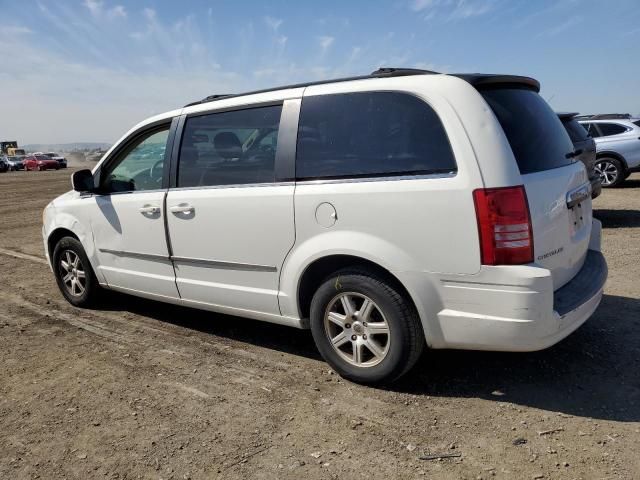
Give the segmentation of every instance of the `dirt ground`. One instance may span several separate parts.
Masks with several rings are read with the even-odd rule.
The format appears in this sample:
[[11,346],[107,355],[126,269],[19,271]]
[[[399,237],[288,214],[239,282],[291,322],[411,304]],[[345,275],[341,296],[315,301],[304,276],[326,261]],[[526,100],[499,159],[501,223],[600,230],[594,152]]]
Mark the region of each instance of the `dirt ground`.
[[[364,387],[339,379],[319,357],[309,332],[166,305],[114,294],[97,310],[77,310],[64,301],[44,260],[41,236],[41,211],[48,201],[69,188],[69,171],[0,173],[0,479],[42,478],[181,479],[221,478],[338,479],[377,478],[464,478],[571,479],[640,478],[640,175],[635,175],[620,189],[606,191],[593,204],[604,225],[604,250],[611,268],[605,296],[594,317],[568,339],[543,352],[521,354],[444,351],[429,352],[406,378],[386,389]],[[423,455],[445,453],[461,456],[439,460],[422,460]]]

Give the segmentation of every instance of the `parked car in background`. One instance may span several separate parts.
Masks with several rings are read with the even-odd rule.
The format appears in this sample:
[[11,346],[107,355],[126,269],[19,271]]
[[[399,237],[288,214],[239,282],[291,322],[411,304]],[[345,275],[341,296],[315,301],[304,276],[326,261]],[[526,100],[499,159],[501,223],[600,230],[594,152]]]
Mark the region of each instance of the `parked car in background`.
[[0,157],[0,172],[7,172],[10,168],[9,169],[9,164],[5,157]]
[[8,163],[9,167],[9,170],[14,171],[20,170],[24,170],[24,166],[23,162],[24,158],[23,156],[6,156],[5,159]]
[[576,119],[577,113],[570,113],[560,112],[558,115],[574,146],[575,158],[583,162],[585,166],[591,185],[591,195],[593,200],[600,195],[602,186],[600,176],[595,170],[596,158],[596,145],[594,139],[589,136],[586,130]]
[[43,154],[59,162],[60,168],[67,168],[67,162],[66,158],[56,153],[52,152],[46,152],[48,153]]
[[616,187],[622,184],[627,177],[633,172],[640,171],[640,119],[629,118],[600,119],[601,116],[594,116],[588,119],[578,120],[587,130],[590,136],[594,138],[596,143],[596,161],[595,170],[600,175],[602,187]]
[[608,269],[600,249],[601,223],[593,218],[589,179],[584,166],[571,157],[574,148],[559,119],[539,93],[540,83],[528,77],[474,74],[444,75],[413,69],[382,69],[361,77],[285,87],[238,95],[208,98],[146,120],[127,132],[93,169],[76,170],[72,177],[73,190],[53,200],[43,211],[45,253],[63,296],[75,306],[89,306],[103,287],[152,299],[302,328],[309,328],[322,357],[343,377],[366,383],[394,380],[409,370],[426,347],[484,350],[529,351],[547,348],[569,335],[590,317],[600,302]]
[[43,154],[31,154],[33,155],[28,155],[24,158],[23,163],[26,171],[33,170],[48,170],[53,169],[57,170],[61,168],[57,160],[54,160]]
[[85,160],[88,161],[93,162],[97,162],[101,160],[101,159],[105,153],[104,151],[92,151],[94,152],[90,152],[85,155]]

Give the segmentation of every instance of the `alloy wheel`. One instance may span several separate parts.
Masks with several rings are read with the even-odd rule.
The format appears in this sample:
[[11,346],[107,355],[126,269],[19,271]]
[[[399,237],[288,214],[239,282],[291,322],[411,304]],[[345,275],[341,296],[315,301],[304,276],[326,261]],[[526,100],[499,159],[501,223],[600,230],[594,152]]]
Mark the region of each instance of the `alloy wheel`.
[[615,164],[607,160],[596,163],[595,167],[595,171],[600,177],[602,185],[606,186],[610,185],[616,181],[618,177],[619,173],[618,169]]
[[370,367],[378,364],[385,358],[389,350],[390,342],[390,331],[389,324],[381,310],[373,300],[365,295],[353,292],[339,294],[330,301],[325,312],[324,321],[324,329],[332,347],[340,357],[350,364],[359,367]]
[[60,274],[63,283],[67,292],[74,296],[78,297],[84,294],[86,287],[86,274],[80,258],[77,253],[71,250],[65,250],[60,256],[59,264]]

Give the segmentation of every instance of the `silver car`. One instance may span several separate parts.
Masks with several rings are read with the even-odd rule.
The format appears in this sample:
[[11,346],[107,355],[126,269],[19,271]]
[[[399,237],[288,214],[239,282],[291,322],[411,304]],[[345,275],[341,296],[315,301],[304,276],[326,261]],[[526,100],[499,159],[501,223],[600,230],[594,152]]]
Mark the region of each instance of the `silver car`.
[[592,118],[579,121],[596,141],[597,159],[595,169],[600,176],[603,187],[617,187],[634,171],[640,171],[640,119],[598,119]]

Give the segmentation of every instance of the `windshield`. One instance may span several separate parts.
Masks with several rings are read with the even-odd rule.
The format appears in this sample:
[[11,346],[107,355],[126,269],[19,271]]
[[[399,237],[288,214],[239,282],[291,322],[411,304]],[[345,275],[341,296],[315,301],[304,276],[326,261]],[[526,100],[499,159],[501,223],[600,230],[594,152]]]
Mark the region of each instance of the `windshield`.
[[526,174],[561,167],[572,163],[572,159],[566,157],[567,153],[573,152],[573,146],[569,137],[557,115],[542,98],[535,91],[524,89],[502,88],[481,91],[482,95],[492,109],[502,127],[511,147],[521,173]]
[[35,158],[38,160],[51,160],[48,156],[44,155],[35,155]]

